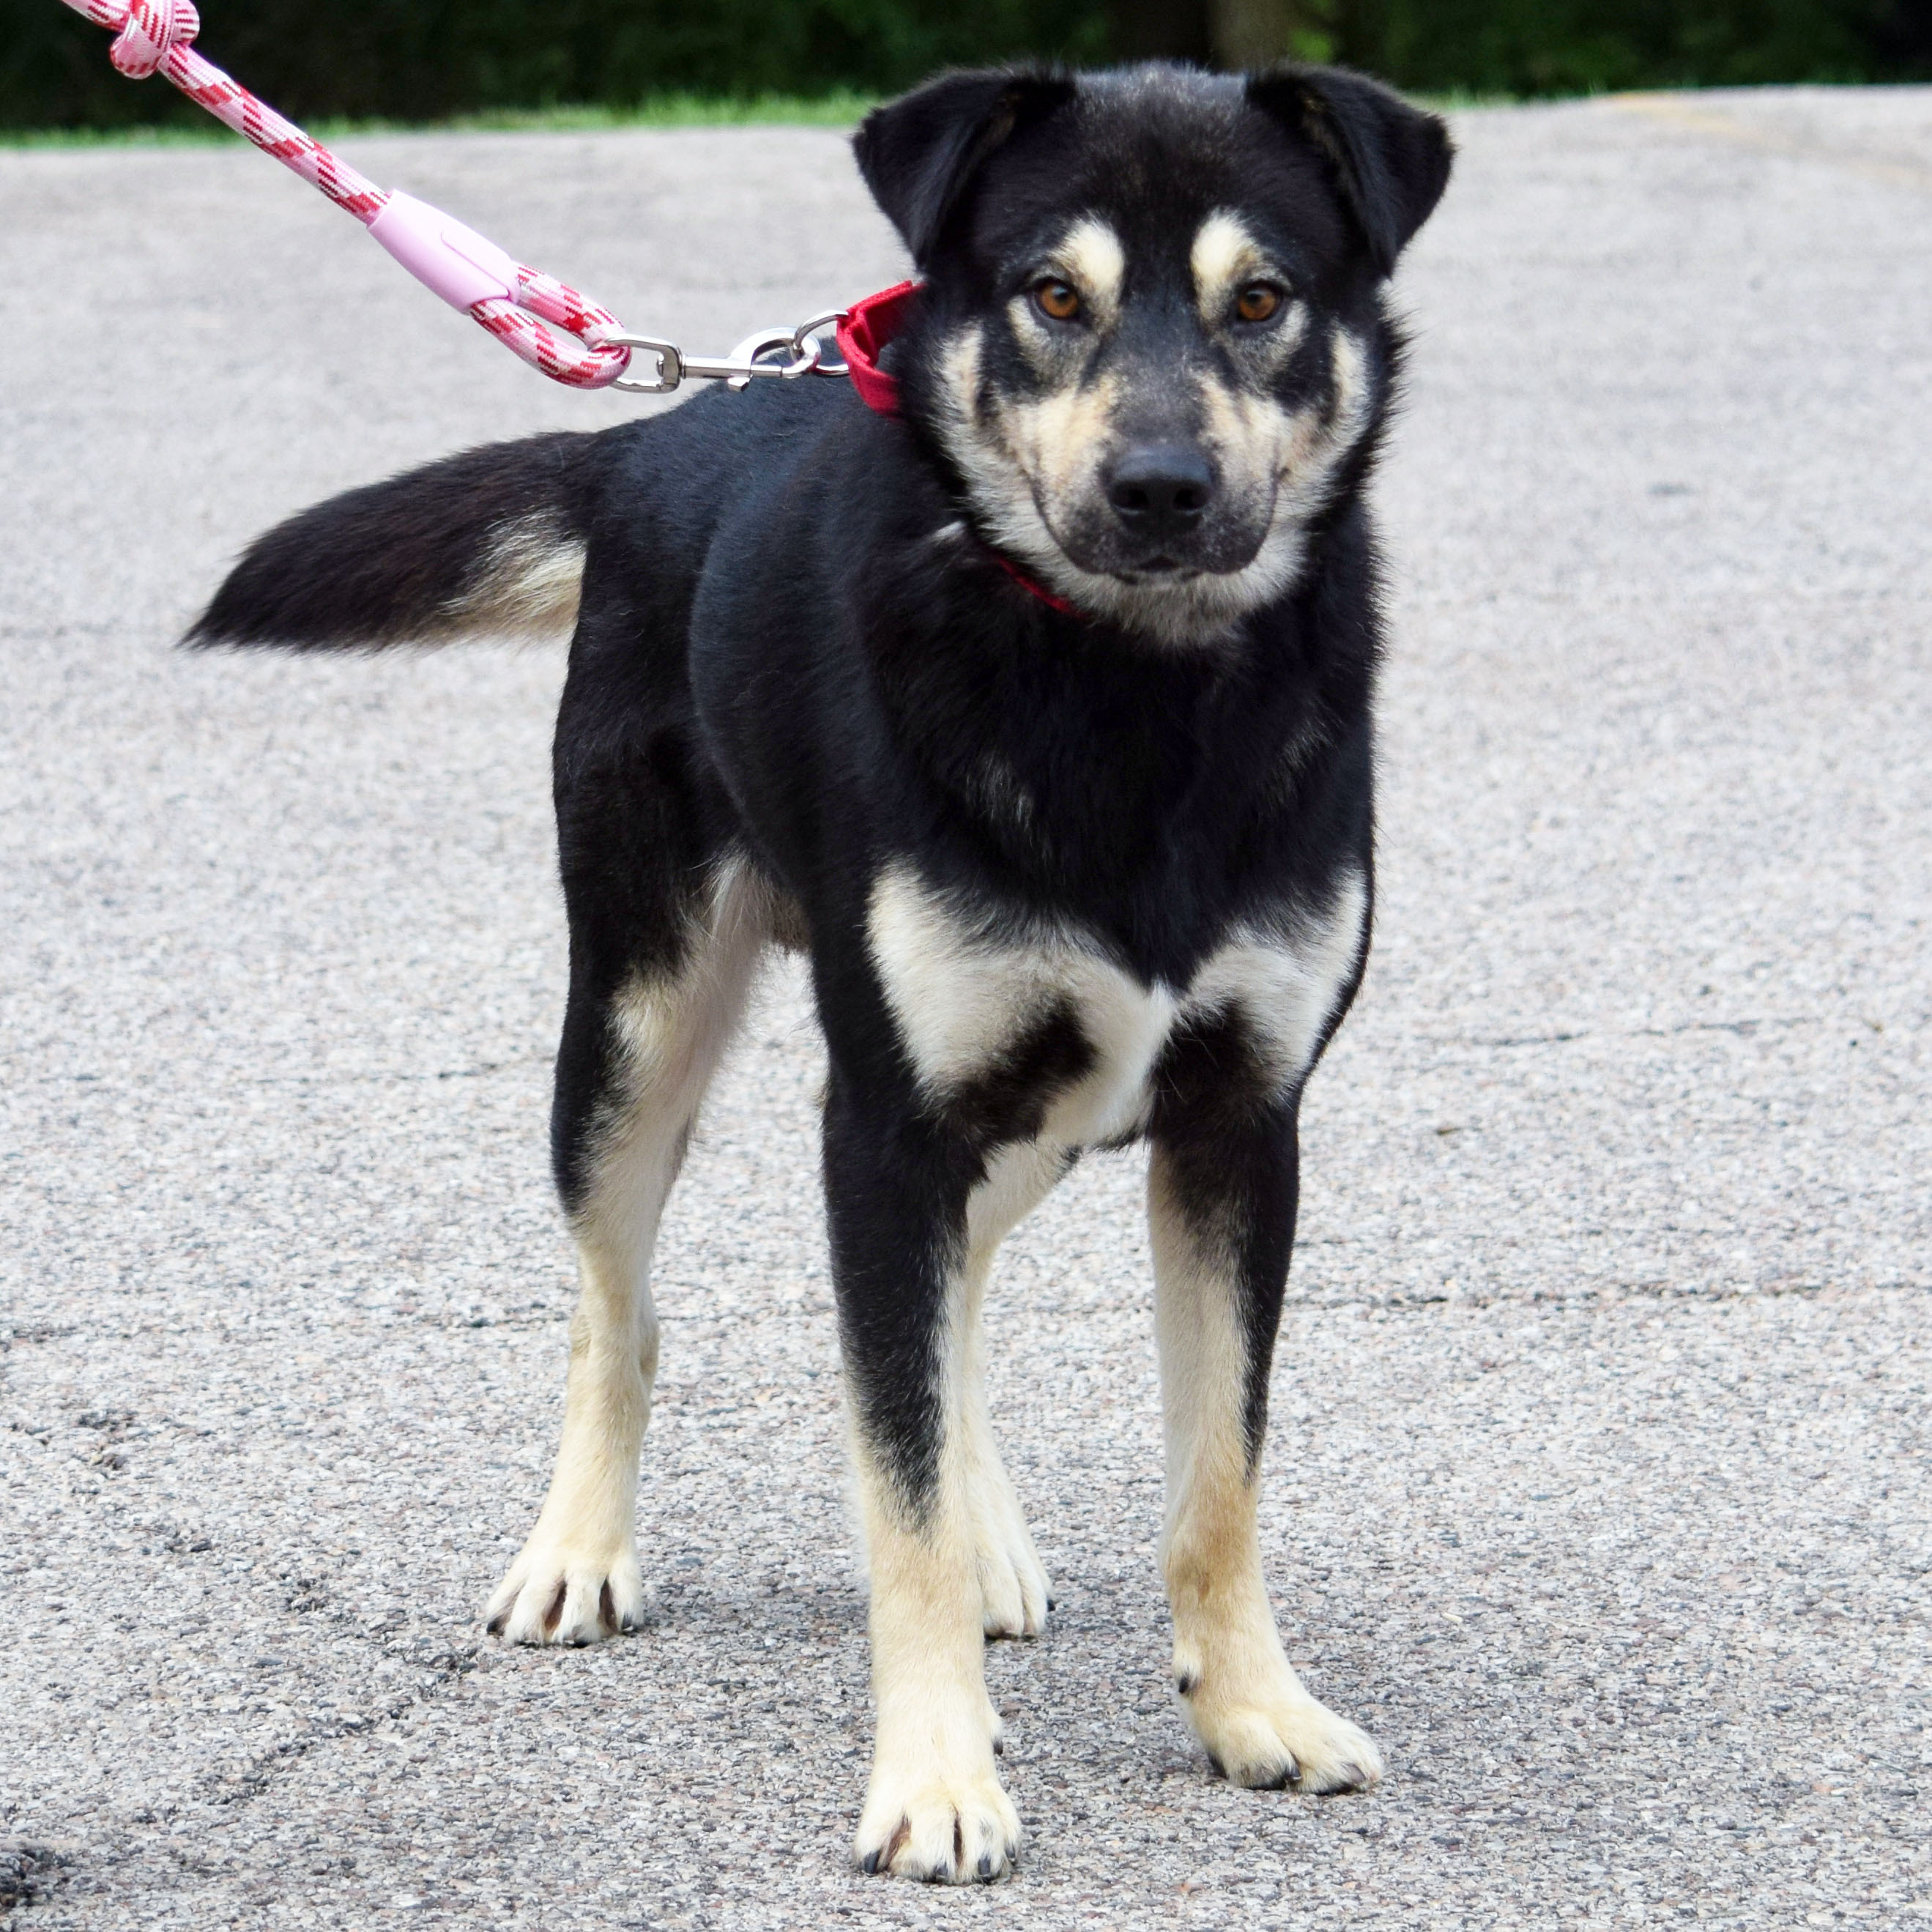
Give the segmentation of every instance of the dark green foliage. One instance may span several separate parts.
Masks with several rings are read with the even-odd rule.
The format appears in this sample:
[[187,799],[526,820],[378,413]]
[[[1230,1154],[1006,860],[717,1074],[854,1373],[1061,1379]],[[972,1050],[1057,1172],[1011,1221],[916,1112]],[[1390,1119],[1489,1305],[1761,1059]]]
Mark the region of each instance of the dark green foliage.
[[1658,87],[1869,80],[1932,71],[1932,10],[1924,0],[1340,0],[1330,14],[1334,52],[1410,88],[1532,95]]
[[[424,120],[492,108],[586,103],[622,107],[669,92],[736,95],[896,90],[940,66],[1037,52],[1090,62],[1118,51],[1199,53],[1214,43],[1211,0],[205,0],[204,51],[291,115]],[[1341,58],[1415,90],[1532,94],[1642,86],[1932,76],[1932,0],[1299,0],[1297,50]],[[125,82],[106,62],[106,35],[52,0],[0,0],[0,127],[80,127],[191,119],[196,113],[160,82]]]
[[[842,87],[884,93],[910,85],[937,67],[1042,51],[1081,62],[1105,58],[1105,26],[1093,0],[202,0],[201,51],[292,118],[334,116],[422,121],[489,108],[587,103],[626,106],[662,92],[811,94]],[[190,118],[197,114],[160,80],[130,83],[108,64],[109,35],[52,0],[0,0],[0,126],[98,126]]]

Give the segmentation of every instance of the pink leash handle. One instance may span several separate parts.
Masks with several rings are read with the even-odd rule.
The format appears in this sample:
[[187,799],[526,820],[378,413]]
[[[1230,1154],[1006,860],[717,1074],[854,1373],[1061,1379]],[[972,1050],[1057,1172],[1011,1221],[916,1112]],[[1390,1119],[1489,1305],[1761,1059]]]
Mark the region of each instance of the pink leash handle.
[[[64,3],[116,35],[110,53],[116,70],[132,79],[158,73],[200,106],[362,221],[383,248],[420,281],[550,379],[578,388],[608,386],[628,368],[632,351],[608,339],[624,333],[614,316],[566,284],[523,265],[466,226],[410,196],[380,189],[193,50],[200,21],[191,0],[64,0]],[[566,332],[578,346],[567,346],[535,317]]]

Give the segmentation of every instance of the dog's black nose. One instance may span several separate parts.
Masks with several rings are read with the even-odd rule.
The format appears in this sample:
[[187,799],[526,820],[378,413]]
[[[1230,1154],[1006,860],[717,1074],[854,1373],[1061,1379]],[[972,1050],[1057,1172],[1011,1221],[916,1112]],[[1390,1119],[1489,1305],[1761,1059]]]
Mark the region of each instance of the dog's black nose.
[[1196,448],[1179,444],[1150,444],[1130,449],[1115,463],[1108,481],[1108,499],[1123,524],[1134,536],[1154,540],[1185,536],[1198,524],[1212,499],[1215,486],[1213,471],[1205,456]]

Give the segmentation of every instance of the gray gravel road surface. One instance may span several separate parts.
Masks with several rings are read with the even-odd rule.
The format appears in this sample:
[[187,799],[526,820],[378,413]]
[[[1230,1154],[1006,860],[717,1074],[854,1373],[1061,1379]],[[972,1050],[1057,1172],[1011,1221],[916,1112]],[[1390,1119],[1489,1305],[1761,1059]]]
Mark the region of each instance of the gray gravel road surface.
[[[31,1894],[23,1926],[1897,1926],[1927,1916],[1929,1580],[1925,1314],[1930,1262],[1928,921],[1932,920],[1932,92],[1737,94],[1475,112],[1458,118],[1462,158],[1400,280],[1414,320],[1412,398],[1380,490],[1394,559],[1378,947],[1364,995],[1310,1096],[1305,1229],[1276,1382],[1264,1534],[1290,1649],[1320,1696],[1370,1725],[1391,1765],[1374,1796],[1321,1803],[1232,1790],[1210,1777],[1172,1705],[1152,1545],[1159,1511],[1156,1394],[1136,1159],[1092,1162],[1017,1238],[994,1290],[994,1408],[1058,1610],[1045,1640],[989,1658],[1030,1843],[1010,1884],[962,1895],[860,1878],[845,1864],[870,1739],[814,1146],[819,1046],[794,974],[775,972],[672,1212],[663,1249],[661,1403],[646,1445],[642,1522],[650,1627],[634,1640],[561,1654],[518,1652],[485,1638],[478,1610],[540,1498],[559,1415],[572,1289],[544,1171],[544,1122],[564,939],[547,820],[555,656],[487,650],[330,663],[186,658],[170,645],[226,560],[269,520],[345,485],[472,442],[621,418],[637,406],[554,391],[417,290],[328,208],[257,157],[232,148],[0,152],[0,1895]],[[833,134],[801,130],[367,139],[348,145],[376,178],[408,184],[610,302],[633,326],[721,349],[880,284],[901,262]]]

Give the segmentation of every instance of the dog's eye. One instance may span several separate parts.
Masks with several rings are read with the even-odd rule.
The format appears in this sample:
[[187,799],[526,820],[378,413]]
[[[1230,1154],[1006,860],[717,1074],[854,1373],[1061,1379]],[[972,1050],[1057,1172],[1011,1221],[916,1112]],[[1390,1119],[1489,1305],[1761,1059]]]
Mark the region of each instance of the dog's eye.
[[1256,282],[1244,287],[1237,296],[1235,308],[1238,317],[1244,322],[1258,323],[1270,320],[1278,310],[1282,301],[1282,292],[1277,286],[1265,282]]
[[1033,292],[1035,303],[1046,316],[1058,322],[1070,322],[1080,314],[1082,305],[1078,291],[1064,280],[1049,278],[1036,284]]

